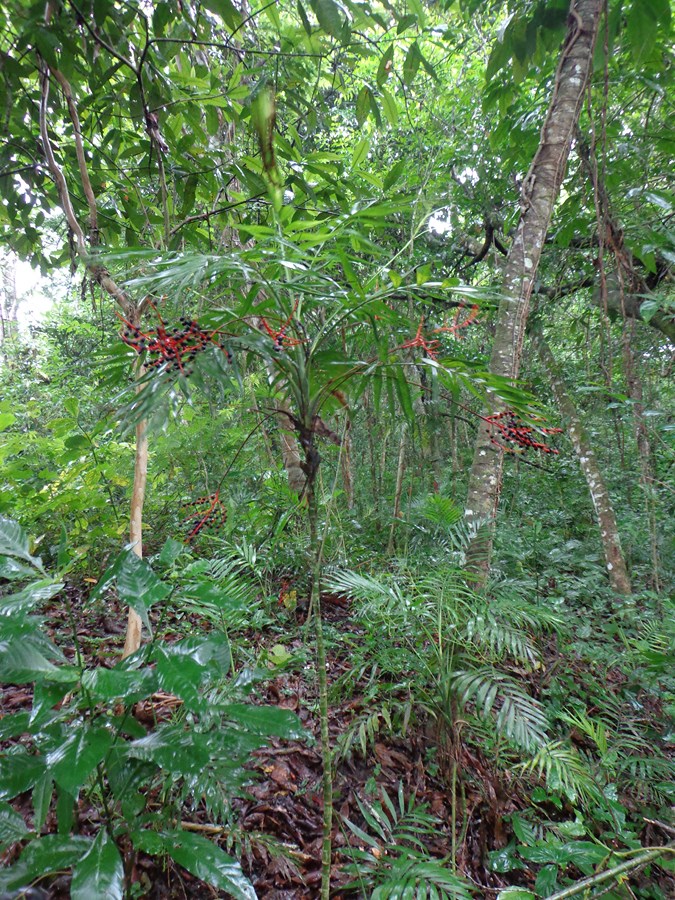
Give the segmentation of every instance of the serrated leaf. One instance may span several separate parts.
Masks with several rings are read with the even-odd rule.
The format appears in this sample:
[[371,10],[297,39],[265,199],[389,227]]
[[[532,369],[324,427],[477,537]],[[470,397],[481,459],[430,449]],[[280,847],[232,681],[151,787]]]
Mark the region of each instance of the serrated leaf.
[[100,830],[88,852],[82,857],[74,870],[70,888],[72,900],[92,900],[92,898],[105,898],[105,900],[122,900],[124,893],[124,869],[118,848],[108,836],[104,828]]

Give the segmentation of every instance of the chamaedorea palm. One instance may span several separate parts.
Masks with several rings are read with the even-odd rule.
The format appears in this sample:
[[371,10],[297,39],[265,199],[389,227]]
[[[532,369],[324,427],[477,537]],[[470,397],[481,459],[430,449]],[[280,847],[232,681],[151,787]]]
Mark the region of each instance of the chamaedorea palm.
[[[332,757],[328,739],[328,692],[320,601],[322,551],[325,535],[319,534],[319,498],[317,487],[323,439],[340,444],[342,439],[325,423],[329,414],[343,410],[348,416],[369,384],[378,407],[384,397],[393,411],[413,421],[415,395],[422,387],[414,383],[421,366],[446,387],[462,386],[483,399],[487,389],[513,406],[525,403],[525,395],[502,380],[489,376],[463,360],[444,358],[441,343],[432,337],[433,329],[395,310],[405,276],[379,288],[377,275],[367,273],[361,283],[356,272],[367,269],[347,252],[350,236],[361,225],[366,232],[376,222],[384,222],[386,212],[371,205],[327,225],[324,221],[300,231],[294,221],[291,242],[282,225],[255,228],[256,243],[225,256],[182,255],[156,260],[143,257],[144,273],[133,283],[148,292],[173,296],[193,294],[227,297],[227,302],[215,300],[194,327],[213,338],[191,356],[188,367],[160,364],[147,375],[143,390],[131,400],[122,415],[128,422],[144,416],[151,421],[159,409],[211,378],[223,389],[236,389],[242,372],[261,364],[268,377],[269,415],[278,415],[283,402],[284,425],[298,447],[305,482],[300,498],[306,509],[309,536],[310,606],[314,628],[324,770],[323,895],[328,896],[330,874],[332,806]],[[406,278],[405,305],[413,298],[428,305],[441,294],[447,303],[456,285],[408,283]],[[348,268],[350,273],[347,285],[337,275]]]

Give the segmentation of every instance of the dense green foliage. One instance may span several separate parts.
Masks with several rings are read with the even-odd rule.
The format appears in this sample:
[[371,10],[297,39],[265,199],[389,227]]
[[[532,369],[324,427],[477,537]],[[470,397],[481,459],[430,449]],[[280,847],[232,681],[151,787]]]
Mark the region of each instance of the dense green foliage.
[[[517,384],[490,374],[489,361],[504,260],[523,207],[521,195],[556,83],[557,54],[573,21],[567,0],[362,3],[342,0],[263,4],[258,10],[237,2],[28,2],[13,0],[0,9],[0,95],[7,138],[0,143],[0,240],[4,277],[0,310],[0,680],[27,695],[0,720],[0,836],[6,856],[0,884],[8,892],[68,869],[73,898],[153,896],[135,863],[155,856],[234,897],[254,897],[263,846],[291,862],[302,857],[294,831],[279,842],[237,821],[259,748],[280,737],[296,747],[313,733],[322,749],[323,795],[323,891],[337,872],[345,897],[582,896],[664,900],[673,886],[673,670],[672,342],[675,337],[671,4],[664,0],[611,0],[601,24],[590,83],[538,273],[529,326],[549,343],[572,401],[574,421],[560,414],[551,371],[528,344]],[[521,431],[515,439],[493,418],[495,453],[507,452],[490,578],[484,586],[467,567],[467,547],[479,539],[462,515],[476,427],[507,410]],[[584,428],[608,491],[632,588],[622,594],[608,580],[595,499],[569,427]],[[449,799],[450,821],[441,821],[414,784],[381,782],[383,746],[417,738],[427,745],[420,765]],[[97,656],[97,636],[79,627],[123,615],[127,605],[141,615],[146,641],[122,661]],[[143,543],[126,546],[138,434],[149,440]],[[270,679],[308,684],[310,721],[262,701]],[[30,297],[16,297],[17,259],[40,271],[52,304],[42,320],[30,320]],[[358,765],[370,772],[367,789],[331,816],[333,787]],[[344,623],[324,614],[332,601],[348,606]]]

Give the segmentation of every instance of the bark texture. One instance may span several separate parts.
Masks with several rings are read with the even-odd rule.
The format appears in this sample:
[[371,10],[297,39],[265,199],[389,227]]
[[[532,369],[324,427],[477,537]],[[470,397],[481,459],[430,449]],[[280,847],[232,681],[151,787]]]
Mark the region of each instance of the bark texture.
[[[502,294],[490,364],[490,372],[512,379],[518,377],[531,295],[553,209],[564,177],[575,128],[582,106],[586,87],[592,67],[593,52],[604,0],[571,0],[568,29],[556,74],[552,98],[542,130],[540,143],[521,191],[521,215],[506,262]],[[482,421],[477,436],[467,496],[466,515],[469,525],[474,527],[483,522],[494,523],[502,482],[503,453],[491,443],[489,426]],[[487,575],[492,541],[471,543],[467,556],[469,565],[484,579]]]
[[533,338],[539,357],[548,375],[558,407],[567,425],[567,431],[587,484],[598,521],[602,546],[610,585],[615,592],[622,595],[632,594],[631,584],[620,542],[620,538],[612,503],[593,448],[582,424],[559,367],[548,344],[540,333],[535,333]]

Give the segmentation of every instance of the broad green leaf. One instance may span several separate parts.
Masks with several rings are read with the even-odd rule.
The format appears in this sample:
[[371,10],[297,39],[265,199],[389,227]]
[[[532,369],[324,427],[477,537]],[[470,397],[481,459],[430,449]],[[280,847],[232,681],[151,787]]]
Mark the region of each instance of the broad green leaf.
[[134,670],[126,670],[117,668],[109,669],[98,667],[87,671],[82,675],[82,685],[94,701],[108,702],[118,698],[123,698],[127,706],[149,696],[157,690],[157,678],[154,672],[148,669]]
[[242,19],[242,14],[231,0],[203,0],[203,5],[213,12],[220,16],[227,25],[233,29],[241,25]]
[[88,852],[92,842],[90,838],[78,836],[65,836],[52,834],[34,840],[26,846],[17,863],[8,869],[0,870],[0,890],[11,891],[28,885],[36,879],[55,872],[71,868]]
[[114,742],[114,735],[105,728],[92,727],[87,724],[74,725],[75,730],[62,745],[48,754],[46,761],[47,768],[58,785],[69,793],[74,793],[87,779],[98,763],[102,761]]
[[626,31],[634,60],[638,65],[648,56],[654,45],[658,27],[657,21],[651,8],[650,0],[634,0],[628,14]]
[[57,595],[63,589],[63,584],[45,580],[27,586],[17,593],[0,598],[0,616],[15,616],[30,610],[35,606]]
[[310,0],[310,4],[322,29],[333,37],[338,38],[342,35],[344,24],[343,17],[339,7],[335,0]]
[[124,873],[122,860],[116,845],[101,828],[90,849],[75,867],[71,884],[71,900],[93,900],[93,898],[105,898],[105,900],[122,900],[124,893]]
[[297,716],[289,711],[270,706],[255,706],[251,704],[227,704],[218,709],[227,718],[240,724],[256,734],[275,736],[290,739],[301,739],[305,736],[305,732]]
[[0,851],[4,851],[8,847],[28,834],[29,830],[24,821],[23,817],[10,806],[10,804],[4,801],[0,801]]
[[163,725],[150,734],[127,745],[127,753],[131,757],[151,762],[172,773],[182,775],[196,774],[202,771],[209,763],[208,747],[202,736],[193,730],[187,731],[176,725]]
[[193,659],[188,656],[182,656],[167,653],[164,648],[160,647],[155,654],[157,676],[160,689],[168,693],[176,695],[184,701],[189,708],[197,709],[201,706],[198,688],[204,674],[204,669]]
[[36,756],[28,752],[25,747],[20,744],[0,756],[0,799],[11,800],[17,795],[29,790],[35,786],[42,776],[45,766],[44,756]]
[[362,126],[368,116],[371,106],[370,107],[371,91],[365,84],[360,90],[357,96],[355,113],[358,125]]
[[351,164],[352,169],[357,169],[367,157],[370,146],[370,137],[366,135],[359,140],[353,152]]
[[393,65],[394,51],[394,46],[392,42],[385,51],[380,60],[376,79],[378,87],[381,87],[388,79]]
[[244,876],[240,866],[235,860],[225,854],[215,843],[200,835],[180,830],[172,830],[159,833],[143,832],[136,832],[133,836],[135,848],[155,854],[163,851],[194,876],[220,890],[225,891],[236,900],[256,900],[256,893],[250,881]]
[[658,313],[662,306],[657,301],[647,300],[642,303],[640,307],[640,317],[648,324],[654,316]]
[[52,664],[35,644],[23,638],[0,642],[0,681],[15,684],[22,684],[49,676],[56,676],[59,670]]
[[50,775],[47,771],[38,781],[35,785],[32,792],[32,800],[34,812],[34,829],[39,833],[43,828],[46,821],[54,791],[54,784]]
[[[397,123],[399,116],[398,106],[396,101],[392,94],[385,88],[381,87],[380,91],[382,98],[382,105],[385,116],[389,124],[393,126]],[[396,169],[396,166],[401,166],[400,171],[402,171],[404,166],[404,162],[399,160],[392,169]],[[385,186],[385,191],[392,185],[391,184]]]
[[28,538],[20,525],[14,521],[1,515],[0,518],[0,556],[6,556],[19,558],[29,563],[43,572],[42,562],[41,559],[31,555],[29,551],[29,543]]
[[16,417],[10,413],[0,413],[0,431],[4,431],[9,427],[16,421]]
[[403,79],[405,84],[408,85],[413,81],[422,61],[422,57],[417,40],[411,44],[406,56],[403,67]]
[[535,894],[525,889],[513,887],[509,887],[501,891],[497,896],[497,900],[536,900]]
[[147,614],[148,610],[152,605],[165,599],[172,590],[158,578],[146,561],[140,558],[131,550],[125,550],[117,559],[104,575],[92,596],[99,596],[103,586],[107,586],[113,578],[116,578],[118,591],[120,599],[136,611],[152,635],[152,630]]

